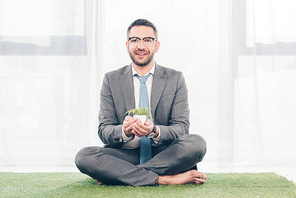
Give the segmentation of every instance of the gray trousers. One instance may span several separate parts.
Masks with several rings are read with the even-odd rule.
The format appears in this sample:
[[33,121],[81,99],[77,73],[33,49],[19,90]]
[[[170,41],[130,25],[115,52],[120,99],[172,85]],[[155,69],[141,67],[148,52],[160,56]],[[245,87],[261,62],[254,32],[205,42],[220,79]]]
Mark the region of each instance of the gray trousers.
[[171,144],[159,147],[152,147],[152,159],[143,164],[139,164],[139,149],[126,149],[104,148],[96,146],[86,147],[80,150],[76,156],[75,161],[77,168],[83,173],[106,184],[139,186],[146,185],[155,185],[155,182],[160,175],[172,175],[187,171],[195,167],[198,162],[201,162],[206,152],[206,142],[201,136],[193,134],[186,134],[175,140]]

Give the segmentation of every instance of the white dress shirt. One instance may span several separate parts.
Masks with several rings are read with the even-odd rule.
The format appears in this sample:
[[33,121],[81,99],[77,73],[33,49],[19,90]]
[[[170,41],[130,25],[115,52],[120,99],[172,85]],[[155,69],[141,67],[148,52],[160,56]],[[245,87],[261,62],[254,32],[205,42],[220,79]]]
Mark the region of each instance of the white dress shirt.
[[[125,143],[121,148],[122,149],[131,149],[138,148],[140,145],[140,138],[136,136],[127,137],[122,128],[122,136]],[[134,75],[137,74],[137,73],[133,67],[132,66],[133,78],[134,88],[135,106],[137,108],[139,108],[140,86],[140,82],[139,79]],[[147,90],[148,93],[149,105],[150,103],[151,94],[152,84],[155,68],[155,62],[154,65],[148,73],[143,76],[147,76],[149,73],[153,74],[149,76],[146,82]],[[154,138],[151,139],[157,144],[160,138],[160,130],[159,133],[158,137]]]

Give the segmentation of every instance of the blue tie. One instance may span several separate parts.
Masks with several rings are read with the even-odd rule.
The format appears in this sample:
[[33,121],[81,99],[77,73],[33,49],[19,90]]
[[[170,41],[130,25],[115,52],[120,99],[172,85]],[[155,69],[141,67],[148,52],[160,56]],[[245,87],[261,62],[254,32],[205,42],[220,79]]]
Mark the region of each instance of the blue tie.
[[[152,155],[151,148],[151,140],[145,136],[140,138],[140,164],[142,164],[146,162],[151,159]],[[147,89],[146,82],[151,73],[150,73],[146,76],[144,76],[142,77],[137,74],[134,75],[139,79],[140,83],[140,89],[139,106],[142,107],[149,107],[149,102]]]

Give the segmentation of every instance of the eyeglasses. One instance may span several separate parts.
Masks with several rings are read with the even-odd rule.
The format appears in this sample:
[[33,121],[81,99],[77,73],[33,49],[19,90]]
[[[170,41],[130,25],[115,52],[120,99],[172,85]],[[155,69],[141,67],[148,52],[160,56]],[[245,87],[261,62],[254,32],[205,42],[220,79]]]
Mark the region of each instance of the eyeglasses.
[[157,41],[155,38],[151,37],[145,37],[141,39],[142,38],[136,37],[130,37],[128,40],[130,44],[135,45],[135,46],[140,44],[141,40],[143,40],[144,45],[147,46],[153,46],[151,45],[155,42],[153,41]]

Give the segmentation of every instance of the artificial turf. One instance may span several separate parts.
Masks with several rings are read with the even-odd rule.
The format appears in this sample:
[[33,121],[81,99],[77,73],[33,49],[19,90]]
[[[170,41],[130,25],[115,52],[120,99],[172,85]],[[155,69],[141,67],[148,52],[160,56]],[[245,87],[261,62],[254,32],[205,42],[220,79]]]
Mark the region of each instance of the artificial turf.
[[296,187],[295,183],[273,173],[207,173],[208,178],[204,185],[196,185],[190,184],[169,186],[165,185],[159,186],[143,186],[139,187],[123,186],[115,186],[107,185],[97,186],[95,181],[88,176],[78,173],[16,173],[2,172],[0,175],[0,197],[87,197],[127,197],[131,198],[140,197],[167,197],[171,198],[176,197],[180,198],[185,197],[253,197],[296,197]]

